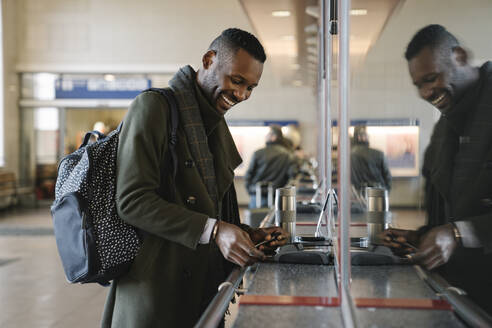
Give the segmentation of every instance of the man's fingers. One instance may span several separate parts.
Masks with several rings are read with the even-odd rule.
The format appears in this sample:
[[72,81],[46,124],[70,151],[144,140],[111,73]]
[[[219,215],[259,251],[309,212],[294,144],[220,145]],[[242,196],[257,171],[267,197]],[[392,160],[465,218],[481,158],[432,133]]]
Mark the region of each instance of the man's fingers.
[[427,266],[428,271],[429,270],[432,270],[444,264],[445,264],[445,262],[442,257],[438,257]]
[[231,253],[228,258],[229,261],[234,263],[242,267],[244,267],[246,263],[246,261],[241,258],[241,257]]
[[[265,256],[263,252],[256,248],[250,243],[241,243],[237,249],[233,249],[233,252],[245,259],[245,261],[249,261],[251,260],[254,262],[259,259],[263,260]],[[247,245],[250,244],[252,245]]]
[[407,241],[407,239],[406,238],[402,236],[399,236],[395,238],[396,241],[400,243],[406,243]]
[[244,252],[243,250],[239,250],[235,252],[234,253],[234,250],[232,255],[242,264],[241,266],[247,265],[255,262],[254,258],[251,257],[248,253],[249,252]]
[[429,270],[431,270],[441,265],[442,264],[444,264],[444,260],[440,249],[436,246],[435,246],[431,248],[432,250],[425,259],[422,260],[422,264]]
[[422,262],[427,258],[432,250],[431,248],[425,248],[427,249],[422,249],[414,254],[413,256],[412,254],[412,260],[417,263]]

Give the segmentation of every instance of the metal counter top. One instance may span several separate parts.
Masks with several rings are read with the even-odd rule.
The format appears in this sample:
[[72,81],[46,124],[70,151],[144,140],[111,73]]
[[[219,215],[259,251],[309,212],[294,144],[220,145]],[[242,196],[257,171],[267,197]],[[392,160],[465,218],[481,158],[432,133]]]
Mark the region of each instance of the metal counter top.
[[338,297],[334,268],[334,266],[318,265],[282,264],[274,263],[262,263],[258,265],[253,280],[249,286],[245,286],[248,291],[247,294],[272,295],[310,296]]
[[[256,268],[256,272],[252,273],[252,281],[246,284],[247,294],[268,295],[315,296],[338,297],[333,266],[266,263],[261,263]],[[240,305],[238,316],[233,327],[263,327],[267,321],[269,327],[338,327],[342,326],[340,311],[338,307],[294,306],[272,306]]]
[[[246,295],[302,296],[315,297],[339,297],[334,266],[271,263],[261,263],[250,271],[244,285]],[[424,280],[419,277],[415,268],[410,265],[386,265],[384,266],[352,266],[351,296],[355,300],[365,298],[376,299],[440,299]],[[258,305],[242,304],[239,298],[239,312],[233,327],[260,327],[266,324],[270,327],[343,327],[341,311],[340,307],[326,306],[272,305]],[[355,311],[356,320],[359,327],[467,327],[451,310],[445,310],[357,307]],[[312,234],[315,228],[316,215],[298,215],[297,220],[299,224],[296,229],[297,235]],[[354,217],[355,226],[351,228],[351,235],[363,236],[367,228],[359,223],[366,221],[361,217]]]
[[[275,295],[337,297],[338,294],[333,266],[266,263],[261,263],[257,267],[251,282],[246,283],[247,295]],[[352,298],[412,298],[439,299],[426,283],[419,278],[413,266],[376,266],[352,267]],[[342,327],[340,307],[306,306],[248,305],[240,305],[239,312],[233,327],[262,327],[267,321],[269,327]],[[357,308],[356,313],[358,324],[363,327],[466,327],[451,311],[440,310],[392,309],[380,308]]]

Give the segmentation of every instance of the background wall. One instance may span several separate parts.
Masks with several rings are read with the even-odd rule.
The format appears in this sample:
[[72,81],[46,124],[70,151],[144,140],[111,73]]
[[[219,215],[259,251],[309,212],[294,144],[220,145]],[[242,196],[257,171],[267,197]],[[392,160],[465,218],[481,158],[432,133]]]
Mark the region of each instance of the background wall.
[[[21,71],[86,71],[103,70],[108,73],[122,71],[153,72],[153,71],[174,73],[180,66],[190,64],[197,69],[203,55],[211,41],[224,29],[230,27],[238,27],[255,33],[241,5],[235,0],[198,0],[176,1],[145,0],[141,1],[119,0],[107,0],[103,1],[91,0],[18,0],[17,5],[17,40],[17,68]],[[255,118],[260,119],[297,119],[301,121],[303,130],[312,132],[315,125],[315,101],[312,90],[306,87],[302,88],[280,89],[279,83],[272,74],[270,67],[271,63],[267,60],[259,87],[255,90],[250,100],[237,106],[227,115],[227,119]],[[304,143],[312,154],[315,150],[315,133],[311,132]],[[297,114],[301,108],[303,115]]]
[[[47,72],[138,72],[174,73],[181,65],[191,64],[197,69],[201,57],[211,40],[226,28],[232,26],[254,31],[238,0],[198,0],[174,1],[146,0],[139,1],[121,0],[3,0],[4,33],[5,101],[5,142],[6,168],[19,171],[19,116],[18,99],[19,87],[17,73],[26,71]],[[430,136],[432,127],[438,116],[438,112],[418,98],[408,76],[406,62],[402,57],[407,43],[415,32],[426,24],[437,23],[445,25],[473,51],[475,62],[481,62],[492,54],[492,43],[487,41],[492,0],[405,0],[395,12],[386,25],[378,41],[372,46],[361,69],[352,73],[351,118],[418,118],[421,124],[420,152],[421,158]],[[315,154],[317,142],[316,96],[312,89],[304,87],[281,88],[267,60],[262,80],[250,100],[237,106],[227,115],[226,119],[296,119],[300,121],[304,147],[308,153]],[[393,205],[419,205],[422,182],[417,178],[396,180],[390,198]]]
[[[175,1],[147,0],[138,1],[122,0],[6,0],[5,16],[14,29],[5,28],[10,39],[6,48],[10,49],[9,68],[10,78],[17,78],[16,72],[99,72],[110,73],[127,72],[150,73],[173,73],[181,66],[191,64],[196,70],[210,42],[227,27],[238,27],[255,33],[238,0],[197,0]],[[301,131],[305,136],[302,144],[308,153],[315,155],[316,147],[316,113],[314,92],[307,87],[280,88],[279,83],[271,72],[270,63],[267,59],[260,84],[248,101],[236,106],[225,118],[229,120],[252,119],[285,120],[299,120]],[[11,102],[6,114],[6,135],[11,131],[19,134],[16,120],[20,115],[17,105],[17,91],[11,93],[6,102]],[[19,154],[18,137],[6,141],[13,146],[5,151],[9,167],[17,169]],[[247,197],[243,192],[243,187],[239,184],[238,191],[243,202],[247,202]],[[18,82],[13,84],[18,88]]]

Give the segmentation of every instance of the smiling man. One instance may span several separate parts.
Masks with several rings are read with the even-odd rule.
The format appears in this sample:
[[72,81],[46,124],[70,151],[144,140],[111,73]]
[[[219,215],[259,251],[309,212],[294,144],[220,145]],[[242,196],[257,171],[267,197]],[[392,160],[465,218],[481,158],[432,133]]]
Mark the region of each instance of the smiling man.
[[461,47],[456,38],[443,27],[439,25],[429,25],[418,32],[410,42],[405,53],[411,78],[421,97],[439,110],[442,114],[435,126],[430,143],[425,153],[423,174],[426,179],[426,208],[428,216],[428,225],[416,231],[411,231],[392,229],[385,231],[387,245],[401,249],[400,243],[391,242],[395,237],[398,242],[407,241],[419,247],[417,253],[413,256],[414,260],[429,269],[437,269],[449,283],[466,291],[471,299],[492,315],[492,303],[490,297],[492,290],[492,62],[487,62],[480,67],[470,66],[467,51]]
[[[264,258],[263,249],[272,249],[287,242],[288,233],[278,227],[254,229],[240,224],[237,200],[233,181],[235,168],[242,162],[223,115],[236,104],[249,98],[253,90],[259,83],[266,57],[262,46],[252,34],[238,29],[227,29],[214,40],[204,55],[198,73],[190,66],[182,67],[169,83],[178,105],[179,119],[176,149],[178,159],[176,178],[172,177],[173,168],[169,166],[170,110],[165,98],[160,93],[153,91],[142,92],[133,102],[124,121],[119,137],[117,164],[117,210],[122,219],[142,231],[143,241],[140,251],[127,274],[113,283],[109,292],[102,323],[102,327],[193,327],[217,291],[217,286],[225,280],[233,265],[246,266]],[[270,240],[275,231],[278,239],[256,249],[254,245],[262,241]]]

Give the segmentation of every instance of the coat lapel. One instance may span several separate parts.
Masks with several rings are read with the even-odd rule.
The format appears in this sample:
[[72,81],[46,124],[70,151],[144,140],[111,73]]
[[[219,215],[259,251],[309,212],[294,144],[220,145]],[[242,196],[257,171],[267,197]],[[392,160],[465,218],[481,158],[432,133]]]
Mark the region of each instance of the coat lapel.
[[228,127],[224,119],[223,118],[210,136],[210,143],[209,143],[211,150],[214,155],[214,158],[219,199],[222,199],[225,193],[229,188],[233,181],[234,177],[234,171],[242,162],[241,156],[240,156]]
[[458,137],[442,118],[436,130],[436,140],[433,149],[437,153],[433,155],[433,162],[431,170],[431,180],[435,187],[447,202],[450,198],[451,178],[452,174],[454,157],[458,146]]

